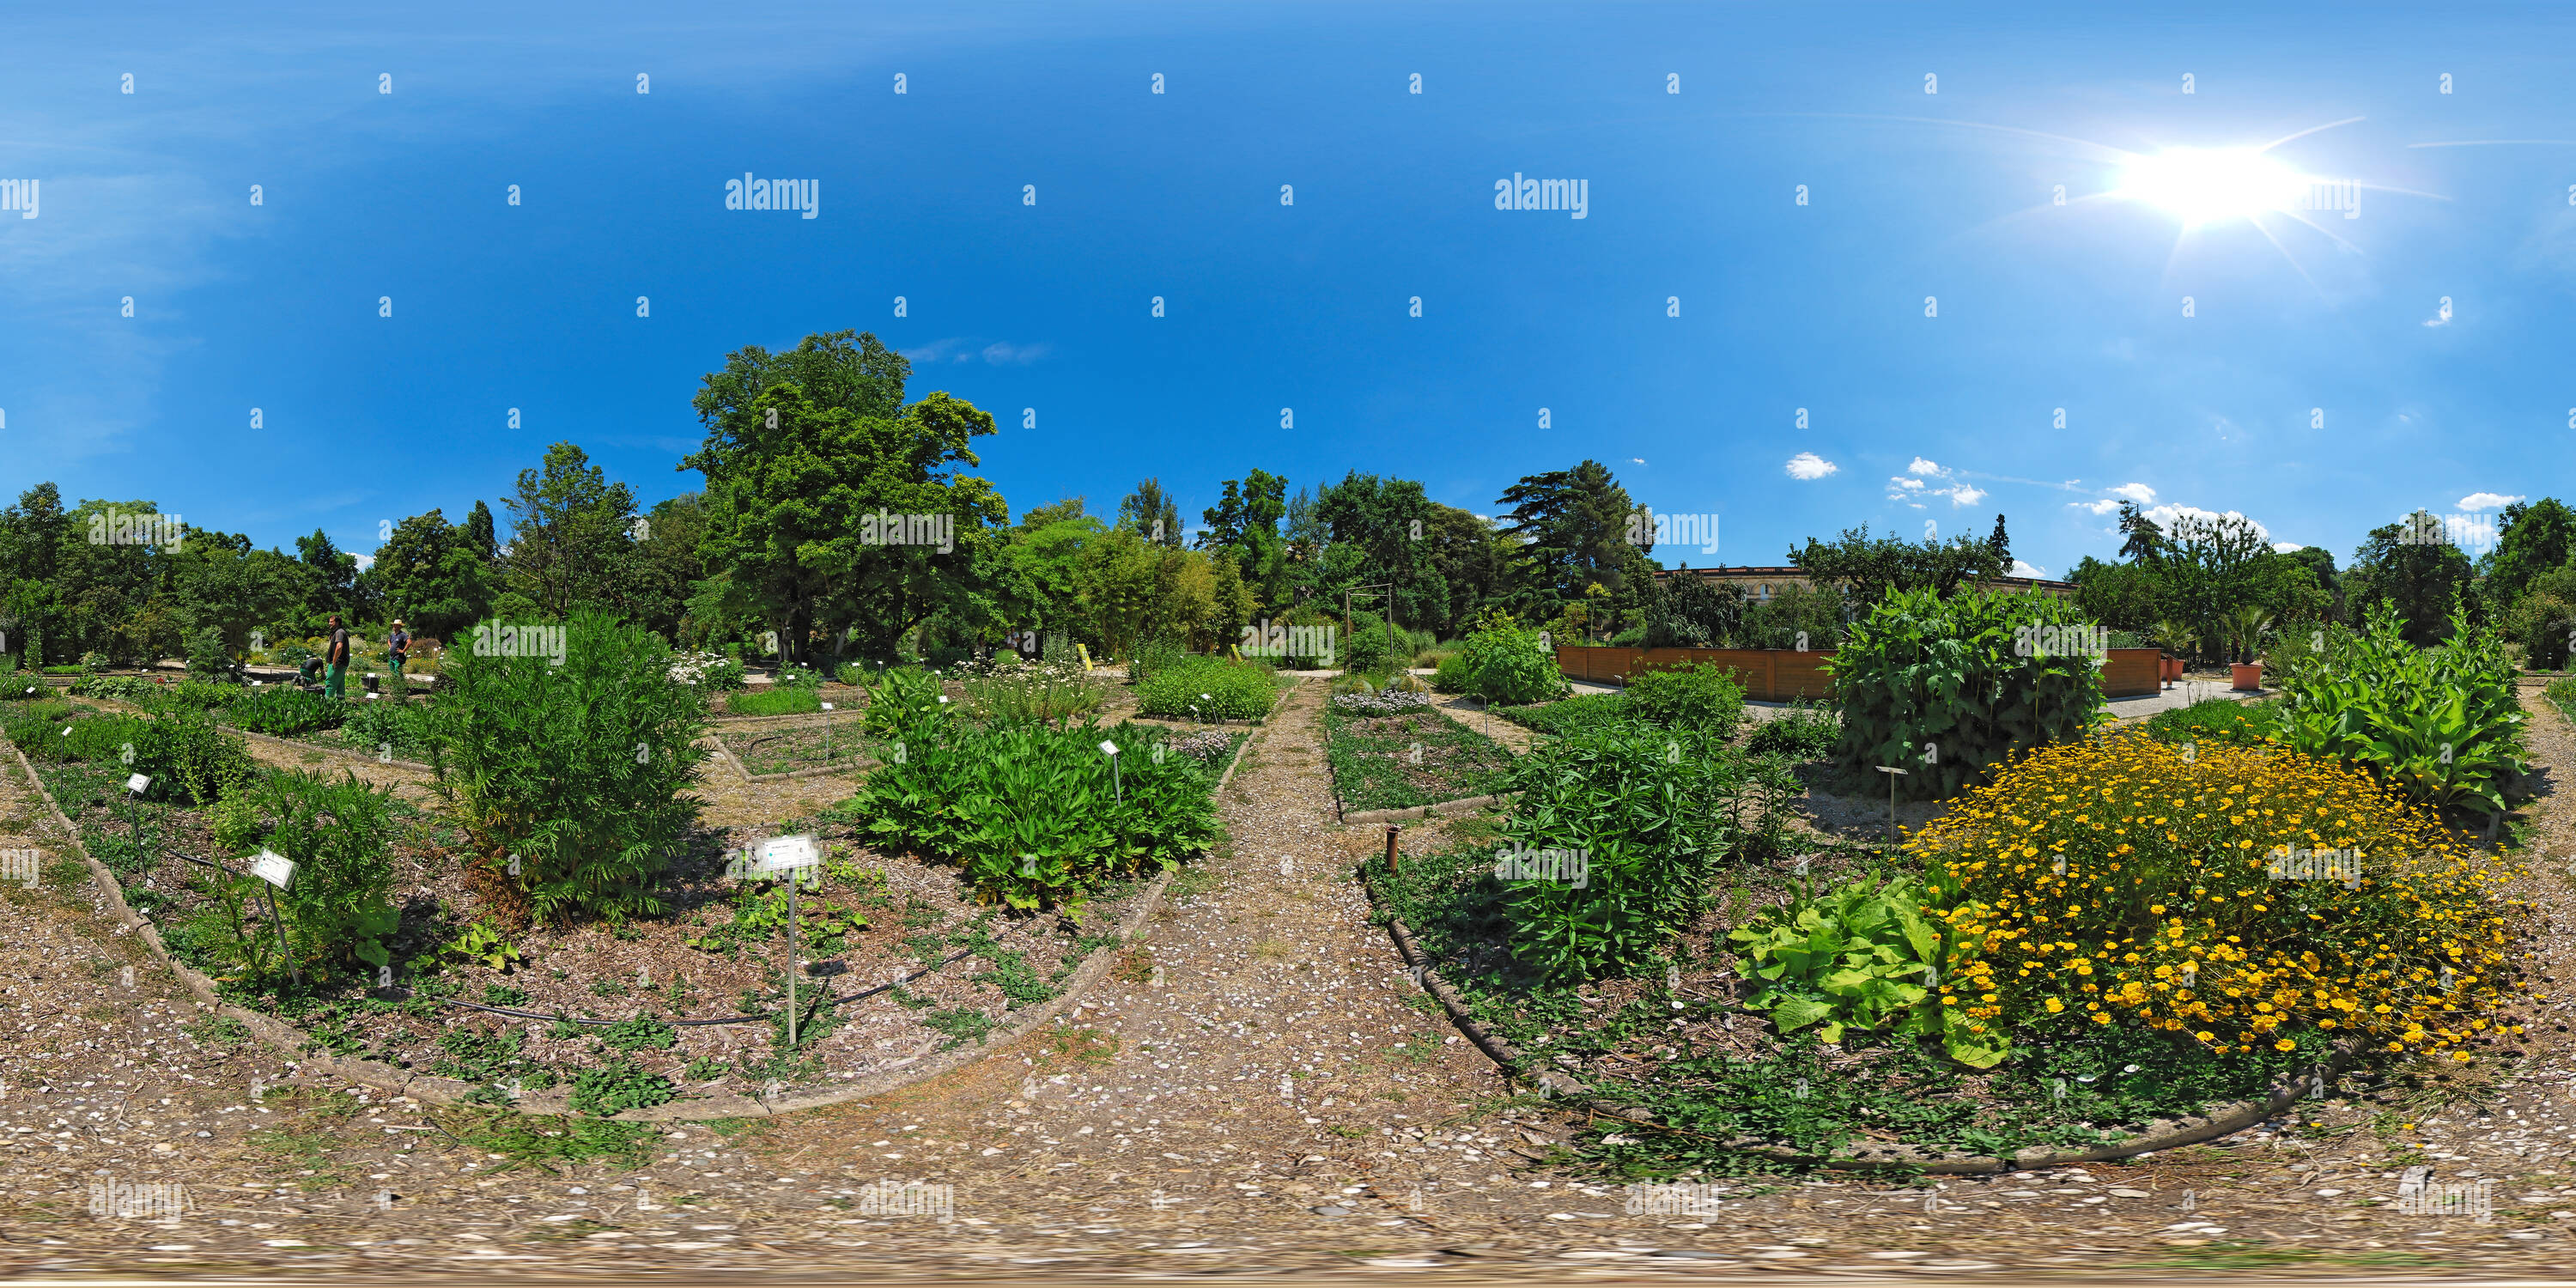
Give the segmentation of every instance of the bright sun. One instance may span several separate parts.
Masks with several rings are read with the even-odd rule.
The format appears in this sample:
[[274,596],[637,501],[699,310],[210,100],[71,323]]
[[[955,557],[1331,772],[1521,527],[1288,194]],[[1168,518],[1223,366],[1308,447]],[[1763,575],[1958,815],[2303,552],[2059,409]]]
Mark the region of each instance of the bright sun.
[[2288,166],[2259,150],[2172,148],[2153,156],[2139,157],[2126,166],[2119,195],[2151,203],[2183,217],[2190,226],[2294,209],[2309,181]]

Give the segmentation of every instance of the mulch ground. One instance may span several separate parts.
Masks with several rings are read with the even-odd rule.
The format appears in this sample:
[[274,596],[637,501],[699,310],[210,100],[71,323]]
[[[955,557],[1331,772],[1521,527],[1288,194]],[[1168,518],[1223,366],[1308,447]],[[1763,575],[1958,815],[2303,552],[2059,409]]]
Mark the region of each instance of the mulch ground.
[[[1632,1213],[1618,1182],[1540,1161],[1576,1125],[1550,1106],[1509,1098],[1489,1065],[1423,1009],[1349,875],[1381,830],[1333,825],[1311,683],[1255,739],[1221,804],[1232,841],[1177,891],[1148,942],[1057,1028],[888,1097],[738,1126],[674,1128],[647,1166],[516,1167],[443,1138],[416,1105],[373,1103],[336,1115],[295,1100],[251,1102],[252,1079],[296,1081],[286,1056],[192,1029],[195,1006],[94,912],[94,897],[58,868],[34,889],[0,888],[0,940],[27,967],[1,980],[0,1273],[416,1277],[471,1266],[558,1274],[867,1273],[872,1279],[1001,1274],[1043,1278],[1268,1270],[1392,1276],[1438,1265],[1497,1279],[1754,1270],[1995,1279],[2566,1276],[2576,1218],[2576,1052],[2555,1024],[2518,1068],[2408,1105],[2340,1102],[2212,1144],[2130,1162],[1919,1185],[1841,1177],[1721,1181],[1705,1214]],[[2525,830],[2550,863],[2529,884],[2548,912],[2547,974],[2562,972],[2576,829],[2562,800],[2576,733],[2533,696],[2532,748],[2553,779]],[[88,1216],[83,1199],[91,1178],[182,1184],[195,1209],[173,1223]],[[2487,1187],[2492,1219],[2398,1211],[2398,1174],[2429,1165],[2438,1184]],[[0,778],[1,847],[59,847],[12,764]],[[951,1186],[952,1219],[864,1211],[866,1187],[889,1180]],[[1433,846],[1462,821],[1407,828],[1406,848]]]

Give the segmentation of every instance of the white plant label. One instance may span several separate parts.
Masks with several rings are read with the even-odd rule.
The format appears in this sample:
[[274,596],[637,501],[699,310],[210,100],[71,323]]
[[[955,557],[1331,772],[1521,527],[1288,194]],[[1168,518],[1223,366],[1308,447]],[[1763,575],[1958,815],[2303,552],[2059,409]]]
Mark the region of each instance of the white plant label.
[[253,857],[251,868],[252,874],[282,890],[289,884],[296,866],[294,862],[272,851],[262,850]]
[[1119,748],[1111,741],[1105,740],[1098,744],[1100,750],[1106,755],[1113,757],[1119,755]]
[[151,780],[149,776],[139,773],[131,774],[126,782],[126,787],[129,792],[139,796],[148,790]]
[[765,874],[788,872],[818,866],[821,860],[811,835],[800,834],[774,838],[761,842],[757,850],[756,871]]

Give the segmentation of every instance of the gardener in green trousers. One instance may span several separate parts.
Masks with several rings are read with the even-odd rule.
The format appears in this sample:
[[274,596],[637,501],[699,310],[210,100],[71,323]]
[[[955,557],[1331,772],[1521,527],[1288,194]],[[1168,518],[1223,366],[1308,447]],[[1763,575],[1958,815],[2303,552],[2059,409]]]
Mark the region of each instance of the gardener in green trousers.
[[411,638],[400,619],[395,619],[387,640],[391,672],[398,683],[403,674]]
[[342,700],[346,670],[350,660],[350,634],[343,626],[339,616],[333,613],[329,618],[329,635],[325,651],[326,673],[325,698],[335,701]]

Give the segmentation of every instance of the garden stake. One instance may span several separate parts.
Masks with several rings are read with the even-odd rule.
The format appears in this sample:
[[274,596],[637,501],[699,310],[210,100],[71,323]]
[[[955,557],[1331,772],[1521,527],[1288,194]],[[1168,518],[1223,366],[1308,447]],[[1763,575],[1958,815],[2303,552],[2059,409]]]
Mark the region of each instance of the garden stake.
[[1399,855],[1398,840],[1401,829],[1399,824],[1390,822],[1386,826],[1386,858],[1390,872],[1397,871],[1399,864]]
[[1896,837],[1896,789],[1895,776],[1907,776],[1910,772],[1904,768],[1889,766],[1877,766],[1878,771],[1889,776],[1890,800],[1888,834],[1888,843],[1893,847]]
[[303,986],[300,969],[293,960],[284,931],[282,919],[277,911],[272,890],[263,888],[263,898],[280,946],[281,957],[287,966],[291,977],[298,988]]
[[789,946],[788,997],[788,1030],[791,1051],[798,1048],[798,977],[800,970],[798,950],[802,944],[798,916],[797,888],[801,883],[802,869],[791,869],[788,876]]

